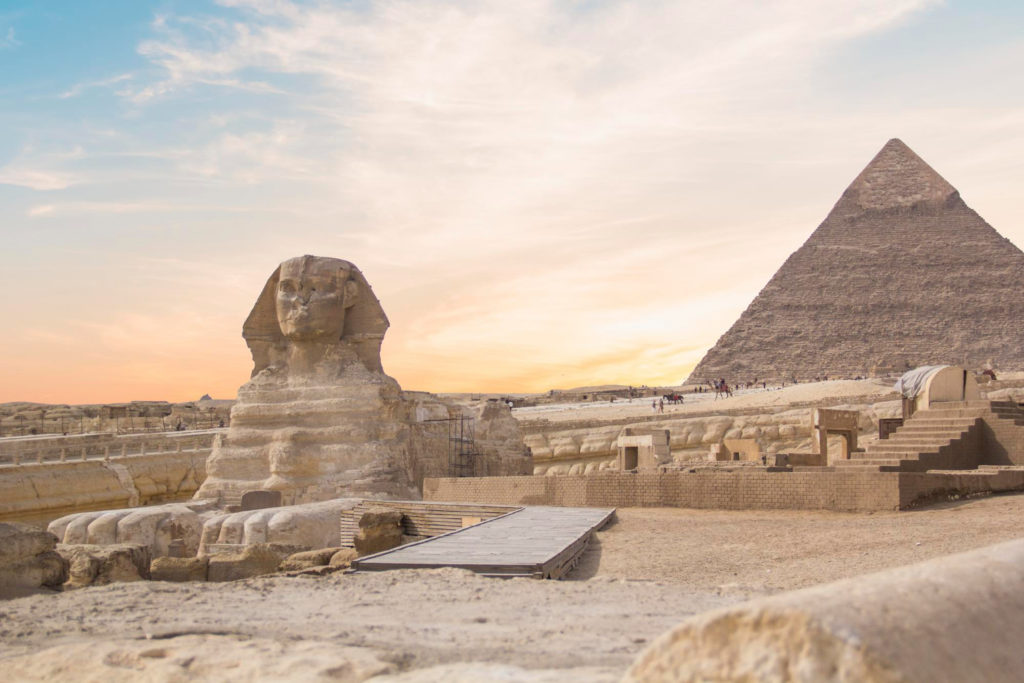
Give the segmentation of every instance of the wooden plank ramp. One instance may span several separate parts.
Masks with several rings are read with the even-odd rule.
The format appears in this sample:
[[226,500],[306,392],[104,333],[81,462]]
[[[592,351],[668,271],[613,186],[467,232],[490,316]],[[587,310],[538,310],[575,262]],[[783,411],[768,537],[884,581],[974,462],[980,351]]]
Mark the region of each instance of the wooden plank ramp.
[[428,502],[420,501],[364,500],[352,509],[342,512],[340,527],[340,546],[345,547],[354,547],[354,539],[360,517],[368,509],[376,507],[395,509],[403,513],[403,533],[412,536],[439,536],[459,529],[472,523],[489,519],[521,509],[519,506],[461,503]]
[[508,577],[559,578],[574,567],[594,532],[606,524],[614,514],[614,508],[581,508],[530,506],[436,537],[358,559],[352,562],[354,571],[379,571],[392,569],[454,567],[463,568],[486,575]]

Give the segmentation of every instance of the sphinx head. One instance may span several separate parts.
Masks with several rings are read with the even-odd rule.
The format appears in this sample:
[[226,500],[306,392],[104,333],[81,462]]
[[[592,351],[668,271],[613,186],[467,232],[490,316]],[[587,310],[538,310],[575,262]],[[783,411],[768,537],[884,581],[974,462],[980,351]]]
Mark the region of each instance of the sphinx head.
[[369,369],[380,370],[380,345],[389,323],[377,299],[359,269],[350,262],[339,259],[306,255],[283,261],[271,275],[243,327],[243,335],[253,354],[255,375],[268,366],[287,363],[288,350],[293,347],[342,344],[350,346]]
[[344,261],[307,255],[287,260],[280,265],[275,300],[275,306],[279,327],[284,337],[292,341],[336,342],[342,338],[345,325],[346,310],[355,304],[358,296],[358,283],[351,278],[352,265]]

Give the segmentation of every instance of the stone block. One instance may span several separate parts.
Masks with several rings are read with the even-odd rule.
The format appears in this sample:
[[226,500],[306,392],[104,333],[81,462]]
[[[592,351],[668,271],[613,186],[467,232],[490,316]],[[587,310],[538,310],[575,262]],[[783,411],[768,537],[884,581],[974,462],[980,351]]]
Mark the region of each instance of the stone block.
[[11,598],[29,594],[41,588],[59,589],[67,578],[68,570],[68,562],[54,551],[57,539],[53,535],[26,524],[14,523],[0,523],[0,599]]
[[209,558],[207,577],[208,581],[215,582],[230,581],[249,578],[276,572],[282,560],[291,553],[272,544],[256,544],[245,547],[240,553],[227,553],[215,555]]
[[64,585],[65,590],[95,585],[104,585],[116,582],[128,582],[150,579],[151,552],[149,546],[139,545],[119,544],[103,546],[85,544],[73,545],[62,544],[57,546],[57,552],[69,562],[69,576]]
[[333,556],[343,549],[335,547],[301,552],[290,555],[282,561],[279,567],[280,571],[296,571],[319,566],[329,565]]
[[355,548],[361,557],[397,547],[402,544],[402,513],[394,509],[382,508],[372,508],[363,513],[359,521],[359,528],[354,538]]
[[342,548],[330,558],[329,565],[332,567],[346,568],[350,566],[351,562],[358,557],[358,552],[353,548]]
[[209,559],[205,557],[186,558],[174,557],[158,557],[153,560],[150,567],[151,579],[155,581],[181,582],[200,581],[206,581]]

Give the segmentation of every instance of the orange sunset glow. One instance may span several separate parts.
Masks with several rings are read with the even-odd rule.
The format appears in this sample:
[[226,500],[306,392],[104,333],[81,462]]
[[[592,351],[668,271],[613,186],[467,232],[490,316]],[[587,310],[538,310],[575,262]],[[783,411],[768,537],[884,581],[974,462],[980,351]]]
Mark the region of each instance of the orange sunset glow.
[[[821,220],[846,186],[888,138],[900,137],[963,192],[965,200],[1016,245],[1024,244],[1018,189],[1024,179],[1021,97],[1002,77],[1020,73],[1024,55],[997,36],[972,34],[963,7],[922,0],[756,3],[445,3],[428,1],[384,5],[239,2],[182,4],[165,13],[141,3],[86,17],[83,9],[0,17],[0,63],[5,75],[0,115],[6,134],[0,146],[0,203],[2,207],[0,400],[64,403],[232,398],[253,367],[240,328],[269,274],[282,260],[305,253],[346,259],[360,267],[390,318],[382,363],[405,389],[441,392],[532,392],[596,384],[677,385]],[[943,37],[962,25],[965,39],[953,47]],[[934,94],[959,92],[955,106]],[[76,30],[87,19],[103,30]]]

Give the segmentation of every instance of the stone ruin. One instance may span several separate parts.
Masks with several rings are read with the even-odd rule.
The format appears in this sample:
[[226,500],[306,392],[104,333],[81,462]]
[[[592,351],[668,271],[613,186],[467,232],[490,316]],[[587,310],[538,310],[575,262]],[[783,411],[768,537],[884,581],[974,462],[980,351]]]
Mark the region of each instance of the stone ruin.
[[447,425],[451,419],[474,418],[477,437],[471,457],[474,474],[512,475],[532,473],[532,459],[508,407],[494,402],[476,406],[454,405],[428,393],[406,392],[381,368],[380,347],[390,322],[359,268],[344,260],[305,255],[285,261],[272,273],[244,324],[243,335],[255,361],[251,379],[240,388],[226,436],[216,438],[207,463],[207,476],[192,502],[75,514],[53,521],[48,528],[64,543],[108,545],[128,543],[146,545],[155,557],[185,557],[214,553],[221,548],[274,542],[292,549],[324,548],[337,544],[340,515],[363,499],[420,499],[423,478],[448,474],[452,446]]
[[898,139],[890,140],[849,186],[823,222],[784,263],[739,318],[697,365],[688,382],[701,382],[712,379],[785,381],[899,374],[914,367],[940,363],[974,367],[1024,368],[1024,348],[1017,326],[1024,313],[1024,254],[963,202],[958,191]]

